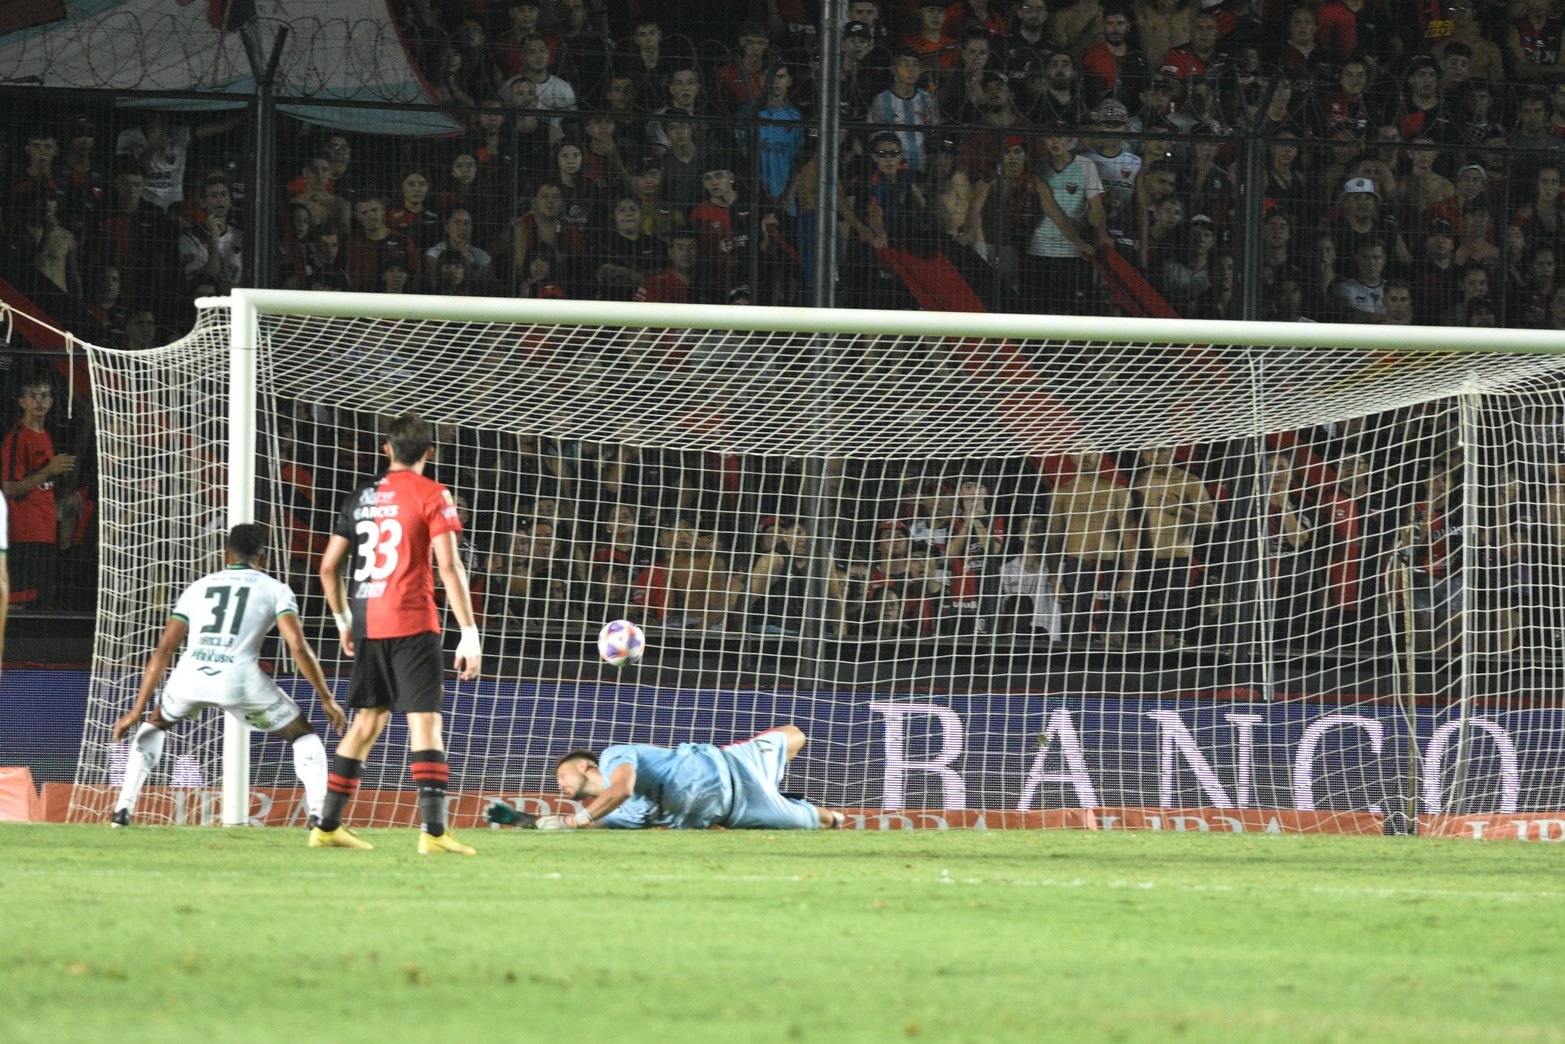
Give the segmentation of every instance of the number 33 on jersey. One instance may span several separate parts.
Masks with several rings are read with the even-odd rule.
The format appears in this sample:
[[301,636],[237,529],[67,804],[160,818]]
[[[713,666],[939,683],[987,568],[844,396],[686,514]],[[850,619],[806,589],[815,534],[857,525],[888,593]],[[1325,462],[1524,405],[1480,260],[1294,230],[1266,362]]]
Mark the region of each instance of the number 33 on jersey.
[[440,484],[411,471],[392,471],[355,491],[346,504],[332,532],[353,544],[348,590],[356,637],[378,639],[441,631],[434,598],[431,558],[432,538],[448,532],[460,534],[461,526],[451,494]]

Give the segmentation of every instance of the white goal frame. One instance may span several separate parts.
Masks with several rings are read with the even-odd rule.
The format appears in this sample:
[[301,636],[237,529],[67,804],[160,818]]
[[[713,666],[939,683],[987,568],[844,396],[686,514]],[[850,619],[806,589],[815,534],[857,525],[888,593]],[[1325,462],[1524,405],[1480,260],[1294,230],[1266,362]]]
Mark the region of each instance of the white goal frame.
[[[585,301],[393,295],[338,292],[236,289],[230,297],[197,301],[199,307],[228,309],[230,320],[230,396],[228,426],[228,525],[254,521],[259,379],[263,363],[258,320],[261,315],[395,319],[757,331],[921,337],[949,337],[1185,345],[1527,355],[1565,355],[1565,339],[1550,331],[1495,329],[1479,331],[1464,328],[1160,319],[653,304]],[[225,715],[222,782],[222,823],[231,826],[247,823],[250,767],[248,726]],[[822,408],[829,411],[829,388]]]

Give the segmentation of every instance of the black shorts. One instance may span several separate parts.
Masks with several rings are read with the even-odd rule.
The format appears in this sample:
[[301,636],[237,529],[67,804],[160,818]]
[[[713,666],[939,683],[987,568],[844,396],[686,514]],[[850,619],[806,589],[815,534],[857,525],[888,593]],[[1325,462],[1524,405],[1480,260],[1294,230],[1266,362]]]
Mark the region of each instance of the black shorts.
[[348,688],[347,705],[353,708],[388,708],[403,713],[439,712],[442,708],[443,686],[443,654],[440,634],[429,632],[408,636],[379,639],[361,639],[357,645]]

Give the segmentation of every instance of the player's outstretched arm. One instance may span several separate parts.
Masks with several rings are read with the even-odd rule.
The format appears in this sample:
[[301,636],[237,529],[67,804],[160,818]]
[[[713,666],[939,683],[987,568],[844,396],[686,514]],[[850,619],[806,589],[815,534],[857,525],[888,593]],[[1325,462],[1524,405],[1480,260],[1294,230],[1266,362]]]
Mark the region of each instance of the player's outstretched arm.
[[455,654],[455,668],[463,680],[472,680],[478,676],[481,666],[481,642],[473,609],[468,576],[459,554],[456,535],[453,531],[437,535],[432,541],[437,567],[446,596],[446,601],[456,619],[461,631],[461,638]]
[[304,635],[296,615],[290,611],[280,616],[277,621],[278,630],[286,642],[298,670],[310,683],[317,693],[322,710],[332,728],[340,735],[344,732],[347,716],[335,699],[327,683],[319,660]]
[[146,663],[140,688],[132,708],[117,720],[113,729],[113,741],[120,742],[139,723],[153,694],[162,680],[179,647],[183,644],[188,633],[188,623],[176,616],[168,620],[158,644]]
[[319,567],[319,577],[327,603],[337,625],[339,637],[344,655],[351,658],[355,652],[351,618],[348,599],[342,573],[342,566],[350,548],[350,542],[344,537],[335,534],[330,537]]
[[636,771],[634,765],[624,764],[615,767],[608,779],[608,786],[573,816],[557,815],[539,817],[535,827],[540,830],[553,830],[583,828],[597,825],[599,821],[619,807],[634,794]]

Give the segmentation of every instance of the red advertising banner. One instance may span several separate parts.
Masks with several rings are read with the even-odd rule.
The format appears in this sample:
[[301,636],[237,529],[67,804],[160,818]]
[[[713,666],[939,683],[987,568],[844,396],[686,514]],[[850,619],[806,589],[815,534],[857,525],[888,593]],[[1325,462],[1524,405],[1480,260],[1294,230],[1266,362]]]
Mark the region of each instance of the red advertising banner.
[[1545,812],[1541,813],[1499,813],[1488,815],[1427,815],[1420,818],[1420,834],[1431,837],[1455,837],[1484,840],[1565,841],[1565,812]]
[[[845,809],[849,829],[869,830],[1022,829],[1140,830],[1188,832],[1371,835],[1384,834],[1384,819],[1379,813],[1313,810],[1126,807],[1029,810]],[[1426,815],[1419,819],[1420,836],[1565,842],[1565,811],[1458,816]],[[217,789],[148,787],[143,792],[137,813],[151,822],[212,826],[221,824],[221,794]],[[553,794],[459,794],[449,798],[451,824],[457,828],[484,827],[483,813],[490,801],[498,797],[533,815],[575,811],[578,806]],[[107,819],[118,789],[48,782],[31,810],[33,820],[65,823],[73,796],[89,811],[89,817]],[[302,790],[295,788],[258,788],[251,791],[251,825],[303,828],[306,816]],[[412,824],[417,820],[417,794],[409,790],[364,790],[355,799],[356,818]]]
[[1384,819],[1379,813],[1309,810],[1125,807],[1091,809],[1100,830],[1154,830],[1188,832],[1249,833],[1321,833],[1363,835],[1380,835],[1384,833]]

